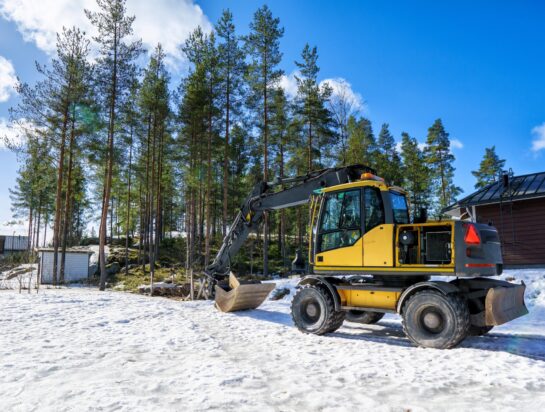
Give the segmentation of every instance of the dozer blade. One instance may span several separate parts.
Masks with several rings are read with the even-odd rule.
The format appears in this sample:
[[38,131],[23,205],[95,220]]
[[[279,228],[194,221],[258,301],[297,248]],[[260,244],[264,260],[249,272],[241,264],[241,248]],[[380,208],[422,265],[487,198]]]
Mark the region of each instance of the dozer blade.
[[529,314],[524,302],[525,283],[520,284],[522,285],[513,285],[509,287],[497,287],[489,289],[489,290],[486,296],[485,309],[485,321],[486,325],[500,325],[527,314]]
[[250,282],[252,283],[241,283],[231,271],[229,278],[229,289],[228,291],[217,285],[215,287],[215,303],[217,308],[223,312],[231,312],[250,309],[254,309],[261,305],[276,285],[272,283]]

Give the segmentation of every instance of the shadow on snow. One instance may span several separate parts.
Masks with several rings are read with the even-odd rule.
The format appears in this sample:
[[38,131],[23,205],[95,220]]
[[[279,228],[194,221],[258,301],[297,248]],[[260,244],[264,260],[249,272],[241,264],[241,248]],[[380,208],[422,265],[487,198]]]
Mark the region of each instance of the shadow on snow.
[[[467,337],[458,347],[508,353],[536,360],[545,361],[545,337],[538,335],[523,335],[496,333],[491,333],[480,337]],[[355,323],[345,322],[343,326],[337,331],[328,335],[335,338],[351,340],[361,340],[412,348],[412,343],[407,339],[400,324],[389,322],[380,322],[375,325],[362,325]],[[294,327],[290,314],[260,309],[235,312],[232,314],[239,317],[248,317],[253,319]]]

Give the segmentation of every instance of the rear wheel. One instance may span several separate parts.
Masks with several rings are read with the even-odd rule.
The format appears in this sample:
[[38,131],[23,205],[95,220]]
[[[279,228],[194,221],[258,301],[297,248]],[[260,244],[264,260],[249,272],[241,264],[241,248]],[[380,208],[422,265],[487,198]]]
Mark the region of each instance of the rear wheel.
[[334,303],[329,291],[322,287],[314,285],[304,285],[293,298],[291,309],[292,318],[295,325],[298,329],[305,333],[310,333],[320,335],[333,332],[339,328],[343,322],[345,314],[341,311],[335,311]]
[[346,314],[346,320],[352,322],[364,324],[374,324],[381,320],[384,317],[385,313],[367,311],[355,310],[349,310]]
[[456,346],[467,336],[470,324],[470,316],[467,302],[460,295],[454,294],[447,295],[435,290],[425,290],[415,293],[403,306],[402,312],[404,332],[410,340],[418,346],[441,349],[447,349]]

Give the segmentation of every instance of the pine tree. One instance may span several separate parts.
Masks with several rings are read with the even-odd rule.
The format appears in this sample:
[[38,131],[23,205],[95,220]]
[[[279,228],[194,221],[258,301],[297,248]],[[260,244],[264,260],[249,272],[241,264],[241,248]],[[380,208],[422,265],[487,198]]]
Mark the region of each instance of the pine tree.
[[226,229],[228,220],[229,200],[228,187],[229,189],[229,178],[230,132],[232,127],[233,119],[241,114],[241,105],[243,93],[243,76],[246,70],[245,61],[245,55],[243,50],[239,44],[239,37],[236,33],[232,13],[228,9],[223,11],[222,15],[216,25],[216,29],[219,42],[218,47],[218,65],[220,86],[221,92],[222,114],[224,125],[223,176],[222,235],[226,236]]
[[110,203],[114,166],[114,158],[115,136],[118,109],[129,92],[135,73],[134,61],[141,52],[141,41],[126,42],[132,34],[132,25],[134,21],[134,16],[130,17],[126,15],[125,0],[97,0],[100,11],[96,12],[84,11],[91,22],[98,30],[98,36],[94,39],[99,46],[100,55],[97,61],[97,82],[103,102],[103,107],[108,111],[104,114],[107,119],[107,152],[103,186],[103,195],[99,233],[100,290],[105,290],[106,278],[106,264],[105,251],[108,211]]
[[408,133],[402,132],[401,155],[403,162],[402,168],[404,179],[403,187],[408,191],[410,200],[413,210],[413,216],[415,216],[421,208],[427,208],[429,204],[431,180],[430,171],[426,163],[426,160],[423,152],[420,148],[418,142],[415,138],[410,137]]
[[337,131],[339,149],[337,159],[337,165],[344,165],[350,164],[347,161],[348,152],[347,148],[349,135],[348,128],[348,124],[349,120],[357,115],[359,108],[357,103],[351,94],[350,86],[345,80],[340,80],[334,94],[332,94],[329,100],[329,107],[333,117],[335,127]]
[[[20,83],[17,88],[20,98],[20,104],[11,110],[12,119],[25,119],[24,122],[32,125],[34,137],[48,141],[45,145],[48,149],[57,169],[56,181],[53,234],[53,247],[55,252],[53,258],[53,274],[52,279],[53,285],[57,285],[58,261],[58,250],[61,245],[63,221],[67,221],[67,213],[63,213],[63,194],[71,192],[67,186],[66,169],[70,167],[66,159],[67,153],[67,142],[76,131],[75,114],[82,109],[80,105],[89,86],[88,81],[89,72],[86,60],[89,48],[89,43],[82,32],[75,28],[70,28],[57,35],[57,55],[51,62],[50,66],[44,66],[37,64],[37,71],[44,77],[32,87],[27,84]],[[29,215],[29,233],[32,226],[33,209]]]
[[[290,133],[291,113],[289,107],[289,103],[282,87],[275,90],[273,102],[273,110],[271,116],[271,138],[276,154],[276,168],[278,171],[278,177],[282,179],[286,177],[287,152],[293,143],[293,134]],[[280,254],[285,267],[287,264],[286,237],[287,228],[286,225],[286,210],[281,208],[280,213],[278,236],[278,243]]]
[[182,124],[183,130],[183,142],[189,155],[188,166],[185,171],[188,180],[186,199],[186,214],[188,214],[188,252],[187,261],[188,269],[193,264],[195,248],[204,238],[205,248],[204,264],[207,264],[210,256],[210,241],[212,222],[211,210],[213,206],[212,194],[214,149],[217,137],[218,97],[219,78],[217,68],[217,61],[218,57],[214,34],[208,35],[204,34],[201,28],[197,28],[190,36],[182,49],[192,65],[192,70],[188,77],[184,80],[180,88],[180,92],[183,97],[179,109],[179,120]]
[[362,117],[358,120],[355,116],[350,116],[347,122],[347,137],[346,164],[363,164],[370,167],[375,167],[376,161],[376,141],[373,132],[371,122],[367,119]]
[[505,159],[500,159],[495,150],[495,145],[489,148],[485,148],[485,153],[481,162],[478,170],[471,172],[473,176],[477,179],[475,186],[476,189],[482,188],[496,181],[498,177],[501,173],[505,165]]
[[438,219],[442,217],[442,210],[455,201],[456,197],[461,193],[461,189],[453,183],[454,173],[455,169],[453,165],[455,158],[450,149],[450,144],[449,135],[445,130],[443,125],[441,119],[437,119],[434,123],[428,130],[425,153],[426,157],[426,161],[430,169],[432,178],[436,201],[434,205],[435,207],[435,214]]
[[389,130],[389,125],[385,123],[382,126],[378,137],[376,159],[375,164],[379,175],[385,179],[385,181],[392,185],[401,185],[402,183],[401,160],[396,148],[396,144],[394,139]]
[[306,43],[301,55],[303,62],[294,62],[300,71],[300,75],[295,76],[298,88],[296,101],[297,107],[297,113],[301,119],[306,137],[307,155],[307,171],[311,172],[314,168],[315,159],[320,157],[320,148],[326,147],[331,143],[331,139],[333,135],[331,128],[332,122],[331,114],[326,104],[332,92],[331,87],[326,83],[321,87],[318,85],[317,78],[319,71],[317,64],[318,55],[316,46],[312,48]]
[[159,249],[159,244],[162,237],[161,229],[162,203],[162,178],[165,148],[165,140],[167,136],[168,120],[170,115],[168,86],[169,77],[164,64],[165,55],[161,45],[157,45],[145,71],[141,86],[139,90],[139,106],[146,123],[146,135],[145,152],[146,176],[144,184],[144,236],[147,247],[150,266],[151,289],[152,291],[155,272],[155,262]]
[[[257,124],[261,132],[261,144],[263,148],[263,163],[262,181],[268,181],[269,177],[269,119],[270,103],[273,92],[279,81],[283,72],[276,67],[281,62],[282,54],[279,49],[280,40],[285,30],[280,27],[280,22],[278,18],[274,18],[268,6],[264,5],[256,11],[250,24],[250,32],[245,38],[245,48],[250,58],[250,63],[248,67],[248,80],[251,91],[251,105],[258,114]],[[268,275],[268,246],[269,236],[268,213],[264,213],[264,240],[263,245],[264,275]]]
[[395,185],[399,185],[402,179],[401,170],[401,160],[397,151],[395,140],[389,130],[389,125],[385,122],[381,127],[377,141],[377,148],[375,164],[378,172],[389,184]]

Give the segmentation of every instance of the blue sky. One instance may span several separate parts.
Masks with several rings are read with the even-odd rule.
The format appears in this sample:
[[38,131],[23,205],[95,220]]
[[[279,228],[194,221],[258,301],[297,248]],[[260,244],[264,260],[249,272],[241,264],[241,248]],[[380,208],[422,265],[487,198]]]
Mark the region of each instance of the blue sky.
[[[294,63],[306,42],[319,48],[320,79],[344,78],[365,102],[364,114],[371,119],[377,132],[383,122],[387,122],[396,138],[404,131],[424,142],[428,128],[436,118],[441,118],[451,137],[460,143],[453,151],[456,156],[456,182],[467,194],[472,191],[474,180],[470,172],[477,167],[486,147],[496,145],[497,152],[518,175],[545,170],[545,125],[545,97],[545,2],[483,1],[479,2],[395,1],[386,2],[356,1],[333,2],[317,1],[277,1],[267,3],[286,29],[281,43],[284,56],[282,67],[289,76],[295,68]],[[36,80],[34,61],[46,62],[52,51],[51,34],[63,24],[86,25],[85,19],[79,9],[92,6],[93,0],[46,0],[36,3],[31,0],[0,0],[0,69],[3,58],[11,63],[16,75],[28,83]],[[240,32],[245,33],[254,11],[263,2],[211,0],[197,2],[198,9],[188,0],[158,0],[151,3],[141,0],[127,0],[140,24],[136,33],[150,45],[157,41],[166,41],[175,79],[183,73],[185,64],[175,47],[195,25],[214,23],[225,6],[231,9]],[[18,165],[12,153],[0,149],[0,222],[10,219],[8,188],[13,186]],[[15,95],[3,100],[0,83],[0,125],[8,110],[17,100]],[[153,13],[146,9],[153,3]],[[0,70],[0,82],[5,78]]]

